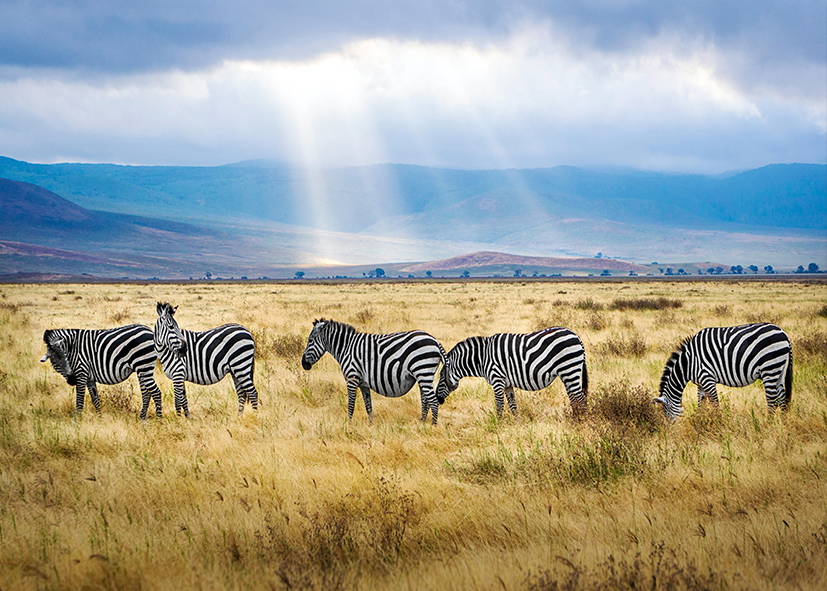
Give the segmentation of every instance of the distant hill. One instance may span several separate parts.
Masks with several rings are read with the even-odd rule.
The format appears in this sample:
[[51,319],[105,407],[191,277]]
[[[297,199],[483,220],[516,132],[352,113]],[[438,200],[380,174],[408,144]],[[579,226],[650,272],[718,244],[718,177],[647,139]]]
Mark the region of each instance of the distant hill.
[[0,179],[0,272],[91,273],[104,275],[151,276],[200,276],[207,272],[231,274],[234,268],[252,267],[259,259],[285,259],[293,255],[259,244],[248,238],[203,227],[172,221],[87,210],[43,188],[27,183]]
[[827,166],[810,164],[777,164],[723,178],[706,176],[636,172],[597,172],[567,166],[520,170],[456,170],[394,164],[377,165],[310,172],[263,161],[216,167],[121,166],[108,164],[32,164],[0,157],[0,177],[32,183],[50,190],[86,208],[170,219],[251,218],[337,231],[360,232],[390,217],[426,214],[486,194],[512,195],[514,204],[530,201],[537,210],[556,217],[585,217],[627,223],[715,229],[725,223],[764,228],[827,229]]
[[567,271],[577,271],[592,270],[600,272],[604,270],[623,272],[627,273],[631,271],[644,273],[650,270],[648,266],[638,265],[624,261],[600,258],[557,258],[521,256],[495,252],[476,252],[447,259],[405,266],[398,269],[404,273],[424,273],[428,271],[458,271],[466,270],[477,273],[487,270],[500,270],[505,267],[511,269],[522,268],[523,274],[531,274],[534,270],[541,273]]
[[[164,272],[230,274],[267,275],[291,265],[397,264],[403,261],[439,260],[466,252],[497,251],[531,256],[592,258],[600,251],[607,258],[639,262],[721,260],[732,264],[787,267],[814,262],[827,268],[827,165],[779,164],[725,176],[665,174],[634,171],[600,172],[565,166],[520,170],[455,170],[396,164],[309,171],[267,161],[251,161],[216,167],[123,166],[108,164],[33,164],[0,157],[0,194],[0,239],[107,257],[124,254],[151,257],[138,265],[147,271],[160,261],[178,261]],[[20,270],[5,258],[0,269]],[[14,262],[22,269],[37,258]]]

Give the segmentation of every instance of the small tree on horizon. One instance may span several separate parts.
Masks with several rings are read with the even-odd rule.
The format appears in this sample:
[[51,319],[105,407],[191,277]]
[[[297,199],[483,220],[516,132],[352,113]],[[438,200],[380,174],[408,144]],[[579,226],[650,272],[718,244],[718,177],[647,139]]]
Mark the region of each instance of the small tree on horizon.
[[811,273],[818,273],[819,271],[819,265],[813,262],[808,265],[808,272]]
[[772,265],[765,265],[764,268],[765,273],[769,274],[773,274],[774,272]]
[[295,278],[300,279],[301,279],[305,276],[305,272],[303,271],[296,271],[295,274]]
[[381,278],[385,276],[385,272],[384,270],[380,268],[376,268],[374,272],[376,277],[379,278]]
[[753,265],[755,264],[751,265],[750,264],[749,269],[755,274],[757,274],[758,270],[758,269],[757,265]]

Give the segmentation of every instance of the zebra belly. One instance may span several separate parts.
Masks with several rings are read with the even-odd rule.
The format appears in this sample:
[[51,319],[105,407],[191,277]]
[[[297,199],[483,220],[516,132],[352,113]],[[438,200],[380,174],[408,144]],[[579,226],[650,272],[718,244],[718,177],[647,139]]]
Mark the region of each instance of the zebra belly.
[[124,381],[133,373],[133,369],[130,365],[124,364],[120,364],[116,367],[114,372],[108,372],[96,371],[95,380],[98,383],[108,385],[112,385],[120,383]]
[[375,381],[373,380],[362,382],[366,385],[372,390],[383,396],[393,398],[400,397],[408,393],[417,381],[412,374],[407,374],[401,378],[398,382],[392,383],[370,383]]
[[529,379],[518,376],[513,376],[506,380],[506,387],[512,387],[527,391],[538,391],[543,389],[550,385],[556,378],[556,374],[548,373],[540,376],[536,379]]

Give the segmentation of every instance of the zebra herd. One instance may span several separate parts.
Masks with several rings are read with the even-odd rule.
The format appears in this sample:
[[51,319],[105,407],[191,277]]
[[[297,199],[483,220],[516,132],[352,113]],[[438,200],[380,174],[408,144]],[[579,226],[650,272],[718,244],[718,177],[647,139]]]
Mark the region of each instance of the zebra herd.
[[[433,425],[437,424],[439,407],[464,377],[483,377],[494,390],[497,413],[501,418],[506,398],[511,413],[517,416],[514,388],[537,392],[561,377],[575,416],[587,410],[588,382],[585,349],[580,338],[568,328],[553,327],[526,334],[505,333],[467,338],[447,352],[433,336],[420,330],[381,335],[364,333],[340,321],[315,319],[300,364],[307,371],[327,352],[339,363],[347,387],[349,420],[354,413],[357,388],[361,393],[370,422],[373,418],[371,391],[390,398],[404,396],[417,382],[421,399],[421,421],[425,421],[430,410]],[[184,382],[213,385],[230,373],[237,391],[239,415],[248,400],[256,411],[259,397],[254,384],[255,344],[252,334],[240,324],[229,324],[199,332],[180,329],[174,317],[177,307],[159,302],[154,330],[138,324],[103,330],[65,329],[46,330],[43,339],[48,350],[40,362],[50,361],[54,369],[76,388],[76,412],[81,413],[87,388],[97,412],[101,412],[97,384],[118,384],[136,372],[142,395],[141,419],[146,420],[150,399],[154,400],[156,416],[162,417],[161,393],[153,377],[156,358],[173,385],[176,413],[190,416]],[[655,403],[662,405],[666,415],[673,420],[682,412],[682,394],[689,380],[697,385],[699,404],[708,399],[717,406],[716,384],[741,388],[762,379],[769,409],[787,409],[792,395],[792,350],[789,337],[780,327],[765,322],[732,327],[706,328],[683,341],[666,363]]]

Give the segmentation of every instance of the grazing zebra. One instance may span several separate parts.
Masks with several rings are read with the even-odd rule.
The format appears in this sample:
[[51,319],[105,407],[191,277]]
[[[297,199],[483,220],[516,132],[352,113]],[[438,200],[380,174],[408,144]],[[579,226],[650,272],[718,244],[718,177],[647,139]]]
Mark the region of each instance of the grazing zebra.
[[403,396],[418,382],[421,396],[421,421],[425,421],[430,407],[433,425],[437,425],[438,413],[438,404],[433,392],[434,377],[440,363],[445,361],[445,351],[438,341],[429,334],[419,330],[381,335],[360,333],[353,326],[331,320],[319,319],[314,322],[301,362],[304,369],[309,370],[328,351],[339,364],[346,382],[348,397],[348,418],[352,419],[358,387],[361,391],[369,419],[372,423],[371,389],[383,396],[394,398]]
[[450,393],[457,389],[462,377],[482,377],[494,388],[497,414],[501,418],[504,404],[503,395],[507,397],[510,410],[516,416],[515,388],[531,391],[540,390],[550,385],[559,374],[567,392],[573,412],[577,415],[587,409],[588,376],[584,348],[580,338],[569,329],[556,327],[543,329],[529,334],[517,334],[503,333],[487,337],[471,337],[459,343],[448,353],[446,365],[441,372],[437,388],[437,399],[441,405]]
[[682,412],[682,393],[689,380],[697,384],[699,404],[708,398],[713,404],[718,405],[716,383],[732,387],[745,387],[759,379],[763,382],[768,406],[771,411],[780,406],[783,410],[787,410],[792,394],[793,364],[791,342],[786,333],[779,327],[768,323],[760,323],[730,327],[706,328],[684,340],[667,361],[661,380],[659,392],[661,396],[653,401],[663,405],[666,415],[674,419]]
[[97,383],[110,385],[119,383],[127,379],[134,371],[137,375],[142,395],[141,419],[146,419],[150,396],[154,401],[157,418],[162,416],[161,393],[153,377],[156,360],[152,330],[146,326],[135,324],[116,328],[101,330],[63,329],[45,330],[43,338],[48,350],[40,362],[50,361],[54,369],[65,378],[68,384],[76,387],[76,412],[80,413],[84,408],[85,391],[87,387],[96,411],[100,414],[100,401],[97,390]]
[[175,309],[168,303],[158,303],[156,308],[158,315],[155,326],[155,348],[165,375],[173,381],[176,412],[189,418],[189,412],[184,383],[186,381],[202,385],[216,384],[229,373],[233,379],[239,402],[238,413],[242,414],[246,400],[249,399],[254,410],[258,410],[258,395],[253,381],[255,348],[254,339],[247,329],[237,324],[229,324],[199,332],[180,329],[174,318]]

